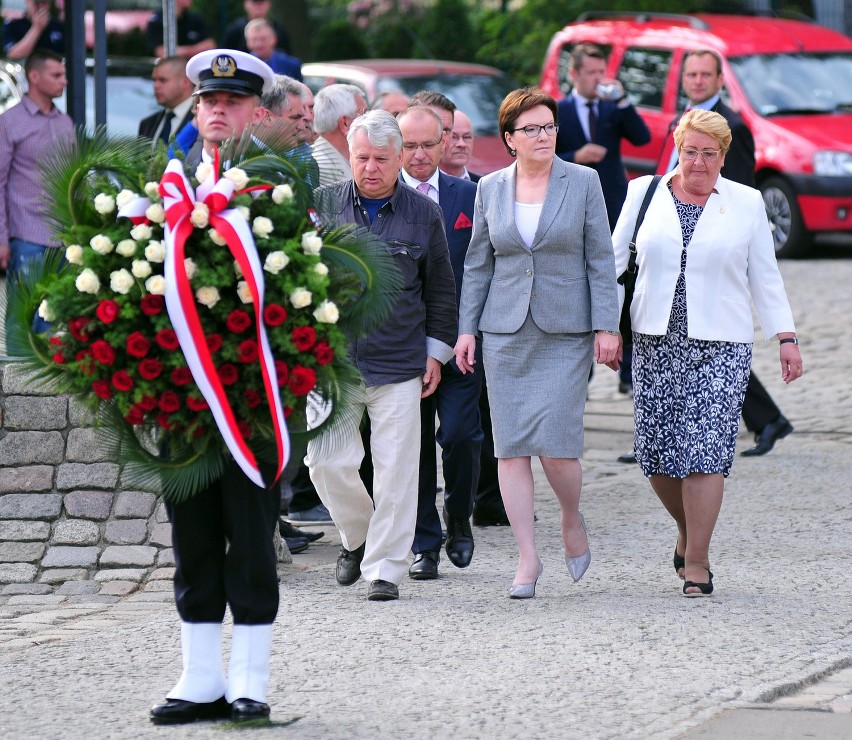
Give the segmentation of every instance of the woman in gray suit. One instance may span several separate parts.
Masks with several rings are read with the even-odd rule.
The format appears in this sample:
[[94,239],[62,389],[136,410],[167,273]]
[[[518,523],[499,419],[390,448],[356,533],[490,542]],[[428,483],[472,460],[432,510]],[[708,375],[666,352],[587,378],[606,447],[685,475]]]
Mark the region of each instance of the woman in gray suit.
[[575,582],[582,578],[591,558],[585,524],[579,509],[582,475],[579,458],[583,450],[583,416],[592,359],[616,370],[620,352],[615,271],[605,203],[596,171],[555,158],[557,107],[554,100],[542,90],[527,88],[509,93],[499,110],[499,128],[514,164],[482,178],[477,191],[472,239],[466,256],[459,317],[460,335],[454,351],[461,372],[474,372],[475,336],[481,332],[483,359],[491,403],[495,452],[498,459],[498,476],[506,510],[519,550],[519,563],[509,594],[510,598],[532,598],[543,567],[535,546],[532,456],[537,455],[562,509],[561,528],[567,567]]

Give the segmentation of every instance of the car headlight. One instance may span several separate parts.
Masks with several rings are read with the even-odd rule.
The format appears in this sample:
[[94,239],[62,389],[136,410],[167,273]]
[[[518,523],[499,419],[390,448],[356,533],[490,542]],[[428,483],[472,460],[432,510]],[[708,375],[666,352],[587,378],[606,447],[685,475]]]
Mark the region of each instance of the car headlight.
[[852,152],[826,151],[817,151],[813,158],[814,174],[822,176],[852,176]]

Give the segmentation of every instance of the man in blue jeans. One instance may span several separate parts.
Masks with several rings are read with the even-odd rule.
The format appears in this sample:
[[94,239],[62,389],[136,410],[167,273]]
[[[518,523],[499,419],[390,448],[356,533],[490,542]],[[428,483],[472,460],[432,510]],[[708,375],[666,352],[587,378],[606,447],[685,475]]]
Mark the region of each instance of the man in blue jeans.
[[[70,117],[56,108],[52,101],[63,94],[67,83],[64,63],[61,56],[48,50],[38,49],[28,57],[24,66],[29,88],[21,102],[0,115],[0,268],[7,269],[9,298],[14,291],[15,283],[25,278],[28,265],[43,259],[45,250],[61,246],[52,233],[48,217],[49,206],[46,202],[40,165],[49,154],[74,140],[74,126]],[[15,332],[7,319],[6,326],[7,345]],[[37,331],[46,329],[46,325],[38,316],[33,326]],[[7,353],[14,350],[15,346],[7,346]]]

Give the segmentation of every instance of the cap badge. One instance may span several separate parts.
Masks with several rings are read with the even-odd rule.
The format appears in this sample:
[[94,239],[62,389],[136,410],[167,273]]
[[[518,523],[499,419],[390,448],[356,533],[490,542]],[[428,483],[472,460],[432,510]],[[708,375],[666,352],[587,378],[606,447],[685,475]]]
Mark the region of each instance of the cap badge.
[[234,77],[237,70],[237,64],[233,57],[226,55],[218,55],[213,61],[211,65],[211,71],[214,78],[227,78]]

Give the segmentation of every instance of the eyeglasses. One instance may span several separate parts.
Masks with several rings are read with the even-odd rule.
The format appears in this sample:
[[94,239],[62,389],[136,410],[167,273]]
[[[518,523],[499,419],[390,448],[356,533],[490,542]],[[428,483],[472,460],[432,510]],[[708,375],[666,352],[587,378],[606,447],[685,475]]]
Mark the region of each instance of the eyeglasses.
[[511,132],[523,131],[526,136],[531,138],[535,138],[539,136],[542,130],[549,136],[553,136],[557,133],[559,128],[558,124],[552,123],[544,125],[536,125],[532,124],[519,128],[512,129]]
[[716,160],[720,154],[722,150],[708,150],[684,149],[679,153],[687,160],[695,160],[699,155],[706,162],[712,162]]
[[443,139],[439,139],[433,142],[417,143],[407,142],[403,143],[403,149],[409,152],[415,152],[418,148],[422,148],[425,152],[433,150],[442,143]]

